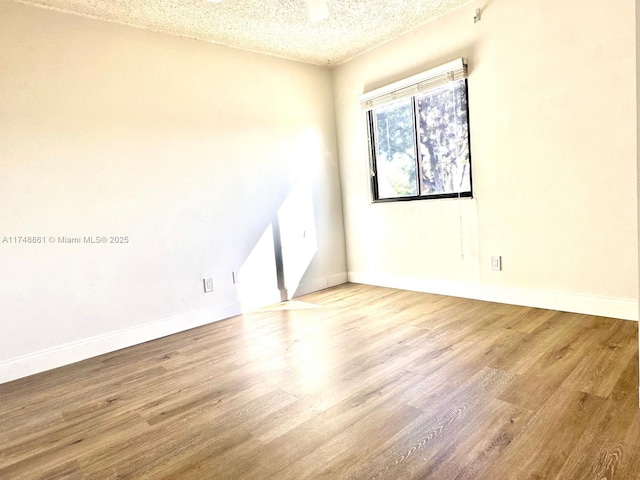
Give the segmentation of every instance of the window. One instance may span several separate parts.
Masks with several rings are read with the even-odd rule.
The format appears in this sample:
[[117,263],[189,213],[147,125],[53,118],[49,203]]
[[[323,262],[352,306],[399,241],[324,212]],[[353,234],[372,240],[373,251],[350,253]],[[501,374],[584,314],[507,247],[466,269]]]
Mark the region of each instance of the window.
[[466,63],[462,58],[458,60],[363,95],[361,101],[366,112],[369,138],[371,167],[371,184],[374,201],[390,201],[472,196],[466,69]]

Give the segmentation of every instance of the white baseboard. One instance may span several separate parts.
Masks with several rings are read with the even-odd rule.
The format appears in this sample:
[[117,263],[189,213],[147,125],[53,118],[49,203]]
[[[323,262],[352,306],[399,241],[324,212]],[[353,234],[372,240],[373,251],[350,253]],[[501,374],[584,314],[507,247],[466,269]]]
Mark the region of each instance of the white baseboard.
[[347,272],[342,272],[342,273],[298,285],[294,292],[289,292],[293,297],[297,297],[335,286],[346,283],[348,277]]
[[7,382],[110,352],[149,341],[237,315],[241,313],[241,307],[239,302],[232,302],[207,309],[180,315],[75,342],[70,343],[0,362],[0,383]]
[[[0,362],[0,384],[104,354],[218,321],[271,304],[281,302],[280,291],[275,290],[252,295],[250,299],[223,304],[203,310],[170,317],[153,322],[58,346]],[[309,293],[347,282],[347,272],[301,285],[295,294],[302,289],[305,293]]]
[[[359,283],[503,303],[638,321],[638,304],[635,300],[589,296],[565,293],[535,291],[446,281],[435,281],[409,277],[351,272],[347,272],[299,285],[294,296],[299,296],[348,282]],[[207,309],[176,316],[40,351],[0,362],[0,384],[131,346],[225,319],[264,305],[249,305],[235,301]],[[279,292],[265,297],[277,304]]]
[[459,297],[561,311],[638,321],[638,302],[632,299],[614,298],[583,295],[563,292],[550,292],[501,287],[459,282],[430,280],[411,277],[355,272],[348,272],[348,278],[350,282]]

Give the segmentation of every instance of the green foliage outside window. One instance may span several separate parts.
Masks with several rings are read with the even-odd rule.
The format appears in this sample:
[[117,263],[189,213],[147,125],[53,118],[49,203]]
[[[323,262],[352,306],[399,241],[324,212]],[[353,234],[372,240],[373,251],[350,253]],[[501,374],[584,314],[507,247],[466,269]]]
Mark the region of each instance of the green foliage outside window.
[[374,192],[375,200],[443,197],[448,196],[471,196],[471,179],[466,81],[461,80],[429,91],[375,108],[370,112],[373,130],[371,134],[373,144]]

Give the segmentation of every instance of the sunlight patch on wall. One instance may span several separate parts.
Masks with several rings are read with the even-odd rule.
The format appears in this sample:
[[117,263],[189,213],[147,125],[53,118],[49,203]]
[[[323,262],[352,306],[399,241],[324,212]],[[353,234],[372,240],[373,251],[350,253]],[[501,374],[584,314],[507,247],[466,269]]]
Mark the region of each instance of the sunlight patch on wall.
[[280,301],[277,295],[277,273],[275,256],[276,254],[274,242],[273,227],[269,224],[242,266],[239,270],[237,280],[238,295],[243,311]]
[[285,287],[289,293],[289,297],[293,296],[318,249],[315,222],[313,198],[310,180],[306,180],[298,183],[286,198],[278,212],[278,221],[280,229],[280,233],[284,280]]

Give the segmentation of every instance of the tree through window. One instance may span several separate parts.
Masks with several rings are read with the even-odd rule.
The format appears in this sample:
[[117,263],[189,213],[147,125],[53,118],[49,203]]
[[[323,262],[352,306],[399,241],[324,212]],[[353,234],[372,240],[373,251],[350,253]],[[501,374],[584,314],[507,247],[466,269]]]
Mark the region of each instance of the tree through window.
[[[371,176],[374,201],[404,200],[472,196],[467,89],[466,78],[452,80],[449,73],[440,81],[430,82],[431,88],[424,88],[424,84],[404,86],[400,93],[386,91],[366,103],[371,155]],[[407,95],[407,90],[414,94]]]

